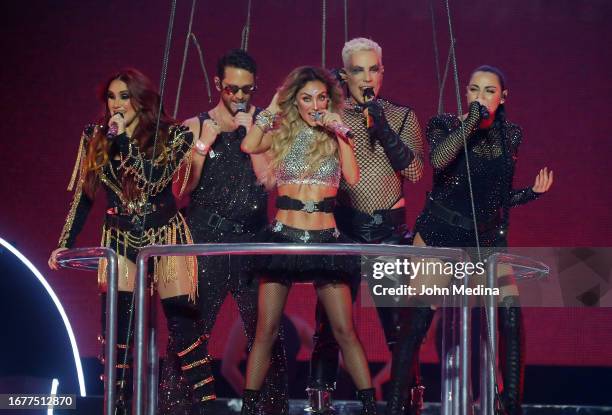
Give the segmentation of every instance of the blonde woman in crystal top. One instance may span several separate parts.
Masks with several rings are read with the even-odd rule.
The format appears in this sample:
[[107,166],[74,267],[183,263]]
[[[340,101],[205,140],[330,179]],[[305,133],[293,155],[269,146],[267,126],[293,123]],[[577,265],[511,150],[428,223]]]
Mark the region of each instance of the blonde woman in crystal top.
[[[273,157],[271,167],[278,191],[277,206],[278,212],[264,239],[269,242],[300,243],[329,243],[345,241],[336,228],[333,212],[341,174],[348,183],[356,184],[359,179],[359,172],[353,150],[353,141],[342,132],[341,116],[343,96],[335,79],[325,70],[313,67],[300,67],[291,72],[268,108],[257,116],[256,128],[252,128],[242,144],[243,152],[260,153],[270,150]],[[306,255],[267,257],[265,267],[266,277],[261,279],[256,338],[248,360],[246,386],[243,399],[243,414],[251,414],[258,399],[259,391],[269,366],[271,348],[278,334],[279,324],[292,281],[313,280],[319,299],[330,318],[332,329],[342,351],[345,362],[363,403],[363,414],[375,414],[374,392],[365,355],[352,323],[350,288],[341,270],[348,268],[351,260],[343,256]]]
[[[191,235],[184,219],[178,211],[171,189],[174,173],[185,163],[190,163],[193,135],[186,128],[176,124],[162,109],[157,132],[156,121],[161,99],[150,80],[137,70],[128,68],[111,75],[101,89],[100,99],[104,106],[104,114],[99,122],[87,126],[82,134],[79,151],[69,190],[75,189],[73,201],[56,250],[50,255],[49,266],[53,269],[58,269],[57,254],[73,246],[90,212],[97,189],[103,188],[107,200],[101,245],[113,249],[118,256],[119,274],[117,345],[117,405],[121,414],[129,411],[131,394],[131,363],[133,295],[137,255],[140,249],[151,244],[191,244]],[[170,340],[182,354],[183,366],[196,368],[209,357],[191,351],[190,347],[202,341],[196,327],[197,313],[195,306],[197,271],[196,257],[166,257],[151,261],[151,273],[161,298],[167,321]],[[105,267],[101,264],[99,278],[101,292],[106,293],[106,280]],[[102,297],[102,342],[105,329],[105,293]]]

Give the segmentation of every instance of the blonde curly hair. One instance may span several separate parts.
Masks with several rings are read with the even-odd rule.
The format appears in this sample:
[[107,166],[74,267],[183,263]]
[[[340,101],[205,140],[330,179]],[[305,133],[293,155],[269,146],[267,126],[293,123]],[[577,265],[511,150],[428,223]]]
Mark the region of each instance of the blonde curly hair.
[[[320,81],[325,85],[330,99],[327,111],[342,114],[344,97],[337,81],[327,70],[317,67],[303,66],[295,69],[288,75],[278,92],[278,104],[281,116],[278,130],[273,133],[271,149],[273,156],[271,166],[273,170],[277,169],[287,155],[299,131],[304,128],[305,123],[298,111],[296,103],[298,93],[309,81]],[[321,127],[315,127],[315,140],[307,153],[309,166],[305,173],[305,175],[317,170],[323,160],[337,153],[338,145],[334,136]]]

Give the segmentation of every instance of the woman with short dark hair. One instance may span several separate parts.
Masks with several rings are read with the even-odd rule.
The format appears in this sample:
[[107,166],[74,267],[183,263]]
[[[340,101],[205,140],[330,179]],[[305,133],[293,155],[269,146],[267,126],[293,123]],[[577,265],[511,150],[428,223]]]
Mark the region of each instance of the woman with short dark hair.
[[[466,93],[469,113],[460,118],[451,114],[437,115],[429,121],[426,133],[430,148],[430,159],[434,169],[433,188],[426,201],[425,207],[416,222],[414,246],[456,247],[467,248],[473,262],[482,261],[493,252],[492,247],[506,247],[509,208],[534,200],[549,189],[553,181],[553,172],[545,168],[540,170],[532,187],[513,189],[512,185],[519,146],[522,139],[522,131],[519,126],[507,120],[505,106],[508,95],[508,87],[504,74],[497,68],[486,65],[477,68],[472,72]],[[520,414],[524,361],[522,342],[522,321],[516,284],[511,277],[498,279],[500,306],[499,310],[504,388],[502,398],[505,414]],[[410,302],[415,307],[409,318],[402,321],[400,339],[393,352],[391,394],[386,414],[402,414],[407,397],[403,393],[410,381],[404,375],[418,356],[418,351],[435,312],[423,298],[413,297]],[[440,276],[428,276],[428,281],[421,281],[422,276],[417,276],[410,285],[431,284],[434,278],[439,286],[443,284]],[[473,194],[475,208],[473,213],[470,194]],[[467,152],[464,145],[464,137],[467,144]]]

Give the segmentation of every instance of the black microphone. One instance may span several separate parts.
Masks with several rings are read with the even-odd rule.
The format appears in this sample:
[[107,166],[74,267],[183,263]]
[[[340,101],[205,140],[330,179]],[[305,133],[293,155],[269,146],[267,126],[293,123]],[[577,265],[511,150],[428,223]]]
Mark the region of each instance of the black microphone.
[[479,110],[481,118],[485,120],[489,119],[490,115],[490,114],[487,107],[479,103]]
[[[348,126],[339,122],[334,122],[322,127],[339,137],[348,143],[348,139],[354,138],[354,134]],[[323,117],[323,113],[317,111],[312,115],[315,121],[321,122]]]
[[365,103],[366,102],[373,100],[375,97],[374,88],[372,87],[365,87],[362,92]]
[[[243,102],[240,102],[236,104],[236,113],[242,112],[246,113],[247,111],[247,104]],[[243,138],[246,136],[247,132],[245,127],[241,125],[237,128],[237,133],[239,138]]]
[[[117,136],[119,127],[117,122],[112,122],[108,129],[107,133],[106,134],[107,139],[111,140],[115,138]],[[123,118],[124,118],[123,112],[122,114],[118,112],[113,114],[113,117],[118,114]]]
[[[369,87],[365,88],[362,91],[364,102],[368,102],[373,100],[375,98],[374,89],[375,88]],[[369,114],[369,112],[367,108],[363,111],[363,112],[366,122],[366,128],[370,129],[372,127],[373,123],[372,117]]]

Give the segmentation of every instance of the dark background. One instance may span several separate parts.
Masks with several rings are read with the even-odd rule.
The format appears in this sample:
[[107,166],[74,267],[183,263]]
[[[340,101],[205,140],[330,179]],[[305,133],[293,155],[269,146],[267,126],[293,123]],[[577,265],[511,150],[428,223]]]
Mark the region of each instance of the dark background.
[[[170,1],[101,1],[65,0],[60,2],[42,1],[10,2],[3,7],[0,115],[4,132],[0,145],[0,236],[12,242],[43,271],[60,297],[75,328],[82,355],[92,357],[99,351],[95,339],[100,324],[95,275],[67,271],[49,272],[45,261],[55,247],[72,195],[65,191],[75,160],[81,129],[100,114],[101,106],[95,97],[96,86],[119,67],[134,66],[158,81],[170,9]],[[510,241],[513,246],[611,246],[612,238],[610,213],[610,109],[612,81],[609,73],[612,1],[526,0],[502,1],[478,0],[451,0],[462,98],[470,70],[483,63],[501,67],[508,77],[510,93],[507,106],[510,119],[523,127],[524,139],[515,178],[516,187],[531,186],[538,170],[546,165],[555,171],[555,183],[551,191],[535,203],[515,209],[511,219]],[[435,73],[431,18],[428,1],[386,1],[350,0],[348,9],[349,37],[369,36],[382,45],[386,79],[381,94],[394,101],[414,107],[423,127],[437,109],[437,83]],[[265,106],[286,74],[295,66],[321,63],[321,1],[254,0],[249,51],[258,61],[259,73],[255,104]],[[612,366],[612,314],[609,310],[561,309],[554,310],[526,309],[528,365]],[[199,1],[193,29],[202,46],[211,82],[217,58],[229,48],[240,46],[241,33],[246,17],[247,0],[221,2]],[[210,107],[195,48],[190,49],[178,119],[185,119]],[[191,1],[179,0],[165,101],[170,114],[173,110]],[[327,67],[341,65],[340,51],[344,41],[343,1],[327,1]],[[369,309],[358,309],[356,316],[370,361],[383,361],[388,357],[374,313]],[[428,165],[423,181],[405,186],[411,225],[423,205],[425,191],[431,186],[431,169]],[[313,300],[311,288],[300,288],[293,291],[288,310],[312,322]],[[442,69],[448,50],[448,26],[442,1],[433,1]],[[99,203],[78,242],[79,246],[98,245],[103,203]],[[225,304],[217,328],[228,327],[237,315],[231,301]],[[445,93],[445,110],[457,111],[451,73]],[[222,328],[214,333],[212,351],[219,354],[226,334]],[[433,347],[426,347],[424,361],[437,361]],[[219,99],[214,91],[213,104]]]

